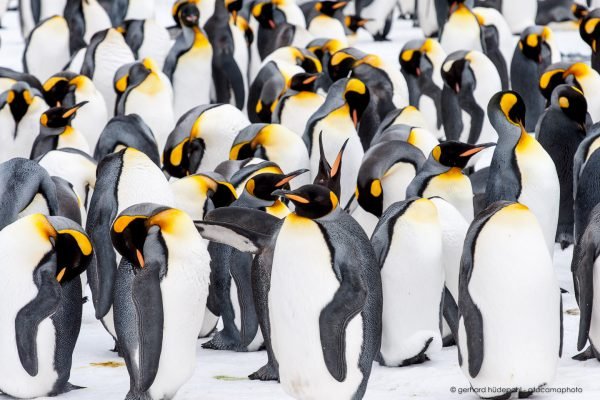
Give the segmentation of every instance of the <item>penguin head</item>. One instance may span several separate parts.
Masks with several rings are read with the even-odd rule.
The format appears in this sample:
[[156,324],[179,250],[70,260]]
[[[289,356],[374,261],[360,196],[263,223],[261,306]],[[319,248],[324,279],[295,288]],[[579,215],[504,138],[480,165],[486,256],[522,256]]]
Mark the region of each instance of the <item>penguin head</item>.
[[502,91],[495,94],[489,101],[487,110],[489,119],[492,125],[499,135],[509,132],[513,132],[519,135],[524,131],[526,110],[524,101],[518,93],[513,91]]
[[547,67],[540,77],[539,84],[539,88],[542,94],[547,100],[547,105],[549,105],[554,89],[558,86],[566,83],[565,79],[563,75],[570,65],[567,63],[560,62],[551,65]]
[[79,109],[89,102],[85,101],[79,103],[72,107],[54,107],[49,109],[42,114],[40,118],[40,122],[43,128],[62,128],[69,125]]
[[581,88],[580,81],[584,80],[590,76],[590,75],[595,74],[595,70],[593,70],[591,66],[585,63],[581,62],[577,62],[570,65],[563,73],[563,79],[568,83],[572,82],[568,79],[570,79],[576,83]]
[[[586,8],[580,11],[581,18],[578,19],[581,21],[579,28],[580,35],[583,40],[591,47],[593,53],[596,53],[598,49],[598,41],[600,38],[600,10],[596,9],[588,12]],[[573,13],[577,12],[577,10]]]
[[554,91],[552,95],[552,104],[558,106],[565,115],[572,120],[583,126],[585,125],[587,114],[587,102],[581,90],[575,87],[567,85],[559,85]]
[[322,65],[318,57],[308,49],[301,48],[295,47],[290,47],[293,56],[296,60],[296,64],[304,69],[308,73],[318,73],[322,72]]
[[469,88],[473,88],[475,84],[475,77],[470,67],[470,63],[468,55],[468,52],[462,51],[458,51],[449,55],[442,65],[441,75],[444,82],[454,93],[459,94],[464,89]]
[[349,107],[350,116],[356,128],[369,104],[370,96],[367,86],[361,81],[355,78],[351,78],[347,80],[345,87],[344,97]]
[[495,143],[476,144],[476,145],[455,141],[447,141],[436,146],[432,151],[430,157],[442,165],[447,167],[454,168],[454,167],[462,169],[466,167],[471,157],[488,147],[495,146]]
[[339,199],[341,191],[341,170],[343,154],[348,143],[349,139],[346,139],[339,151],[332,165],[330,165],[326,157],[322,139],[322,132],[319,133],[319,147],[320,151],[319,168],[317,174],[314,179],[313,184],[321,185],[330,189]]
[[331,190],[321,185],[309,184],[292,191],[286,190],[275,190],[272,195],[280,196],[289,200],[295,205],[295,209],[294,214],[303,217],[311,219],[316,219],[324,217],[336,209],[339,203],[338,198]]
[[181,26],[184,26],[192,28],[198,26],[200,18],[200,12],[196,4],[188,2],[178,7],[177,13],[177,17]]
[[590,14],[590,10],[584,5],[576,2],[573,2],[570,9],[571,12],[577,21],[581,24],[581,23],[585,17],[586,17]]
[[541,65],[544,59],[550,59],[550,49],[546,42],[551,39],[552,35],[550,28],[543,26],[532,26],[525,29],[521,34],[518,46],[519,51],[527,58]]
[[314,4],[314,9],[320,13],[330,17],[333,17],[336,12],[344,9],[348,2],[346,1],[331,1],[328,0],[324,1],[319,1]]
[[189,204],[186,209],[194,219],[203,218],[209,212],[217,208],[226,207],[230,205],[237,199],[237,194],[235,189],[232,184],[219,174],[214,172],[206,172],[187,176],[177,180],[173,180],[170,184],[174,194],[178,200]]
[[181,250],[189,249],[191,240],[197,237],[193,222],[189,216],[181,210],[151,203],[140,203],[125,209],[113,222],[111,230],[111,238],[115,249],[138,269],[149,269],[158,271],[162,277],[168,273],[167,256],[171,259]]
[[316,93],[318,86],[318,81],[322,74],[320,73],[307,73],[303,72],[294,75],[291,80],[289,85],[290,89],[300,92],[304,91]]
[[[183,8],[189,8],[191,6],[195,7],[198,11],[198,3],[200,3],[200,0],[176,0],[173,5],[171,10],[172,14],[172,18],[173,18],[177,26],[181,26],[182,22],[181,17],[181,12]],[[198,15],[199,17],[199,10]]]
[[429,38],[423,40],[415,40],[407,42],[400,52],[399,59],[402,70],[406,72],[407,74],[419,77],[424,73],[428,74],[430,70],[433,71],[433,64],[427,54],[428,51],[432,46],[433,39]]
[[278,197],[272,193],[277,190],[290,190],[289,182],[298,176],[307,172],[307,169],[299,169],[301,170],[294,171],[288,174],[268,173],[259,173],[248,180],[245,185],[245,191],[252,196],[262,200],[271,202],[276,201]]
[[335,52],[331,57],[327,66],[327,70],[332,80],[336,81],[340,79],[347,78],[350,74],[354,66],[358,59],[358,57],[349,50],[351,49],[342,49],[342,50]]
[[159,69],[155,62],[150,58],[145,58],[139,62],[133,63],[129,69],[126,77],[127,83],[127,87],[134,87],[142,83],[149,75],[158,73]]
[[317,57],[320,61],[322,66],[327,66],[332,55],[333,54],[345,48],[345,46],[340,40],[336,39],[330,39],[323,38],[319,39],[316,39],[312,41],[306,46],[309,51]]
[[78,75],[71,72],[62,72],[56,74],[48,79],[43,85],[44,97],[50,106],[59,106],[65,103],[73,102],[74,98],[65,101],[67,96],[73,93],[77,86],[70,81]]
[[373,19],[367,18],[367,19],[354,15],[348,15],[344,17],[344,24],[352,33],[356,34],[360,28],[364,28],[368,22],[373,21]]
[[260,26],[265,29],[275,29],[279,25],[286,22],[286,18],[284,13],[279,9],[276,6],[273,2],[267,1],[269,2],[259,2],[255,4],[252,8],[252,14],[254,18],[258,21]]
[[4,94],[6,102],[9,106],[10,111],[15,122],[20,122],[29,109],[29,107],[33,102],[37,92],[24,82],[19,82],[15,84]]
[[84,229],[70,219],[58,216],[45,216],[41,214],[35,214],[31,216],[36,222],[40,229],[44,230],[56,253],[57,261],[56,279],[62,284],[69,282],[79,276],[89,265],[93,257],[93,247],[90,239]]

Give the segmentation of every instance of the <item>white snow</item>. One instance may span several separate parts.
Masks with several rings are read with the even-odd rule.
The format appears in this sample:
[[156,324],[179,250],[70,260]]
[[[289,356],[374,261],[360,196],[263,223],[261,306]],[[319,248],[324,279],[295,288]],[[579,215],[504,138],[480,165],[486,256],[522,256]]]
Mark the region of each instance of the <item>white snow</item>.
[[[239,353],[207,350],[200,348],[201,339],[198,344],[196,369],[192,378],[179,391],[176,400],[218,400],[229,399],[244,400],[259,399],[263,400],[287,398],[280,385],[273,382],[250,381],[245,377],[266,363],[266,352]],[[75,350],[70,383],[86,388],[61,395],[59,399],[96,400],[119,400],[124,398],[129,388],[129,378],[123,360],[109,350],[114,346],[112,340],[93,316],[91,301],[84,305],[84,318],[81,333]],[[458,365],[456,347],[444,349],[433,356],[432,360],[421,365],[399,368],[387,368],[374,364],[365,399],[478,399],[475,393],[452,393],[450,388],[465,389],[469,386]],[[561,287],[570,292],[563,295],[564,307],[564,346],[555,381],[549,386],[555,388],[580,388],[582,393],[556,393],[536,394],[531,398],[591,400],[600,398],[600,363],[594,359],[581,363],[570,358],[577,353],[575,346],[578,328],[578,315],[573,315],[577,308],[574,297],[570,266],[572,247],[564,251],[556,250],[554,260]],[[406,41],[421,36],[420,31],[411,27],[407,21],[398,21],[390,37],[391,41],[375,43],[369,42],[361,35],[355,46],[369,52],[378,54],[392,65],[398,65],[399,50]],[[18,29],[18,19],[16,13],[10,12],[3,18],[1,30],[0,65],[20,70],[23,42]],[[576,31],[557,31],[556,36],[559,47],[564,54],[579,54],[589,57],[589,49],[583,42]],[[173,24],[170,17],[163,11],[157,18],[165,25]],[[169,10],[167,0],[162,0],[161,8]],[[108,362],[117,363],[116,367],[97,365]],[[0,399],[5,400],[7,396],[0,395]]]

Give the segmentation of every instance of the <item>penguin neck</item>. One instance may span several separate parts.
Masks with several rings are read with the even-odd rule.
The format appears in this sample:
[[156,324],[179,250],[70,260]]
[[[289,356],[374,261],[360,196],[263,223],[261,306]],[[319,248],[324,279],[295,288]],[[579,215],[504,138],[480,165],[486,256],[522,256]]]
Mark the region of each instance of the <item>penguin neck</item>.
[[187,44],[191,47],[199,47],[203,45],[208,43],[208,40],[200,27],[196,25],[197,26],[190,27],[184,26],[182,30],[183,32],[183,38],[186,44]]
[[250,194],[245,190],[240,196],[232,205],[233,206],[246,208],[257,209],[261,209],[274,206],[277,200],[273,201],[261,199]]
[[40,135],[49,137],[52,136],[59,136],[64,134],[68,134],[69,132],[73,130],[73,128],[69,125],[63,127],[53,128],[45,126],[41,126],[40,131]]

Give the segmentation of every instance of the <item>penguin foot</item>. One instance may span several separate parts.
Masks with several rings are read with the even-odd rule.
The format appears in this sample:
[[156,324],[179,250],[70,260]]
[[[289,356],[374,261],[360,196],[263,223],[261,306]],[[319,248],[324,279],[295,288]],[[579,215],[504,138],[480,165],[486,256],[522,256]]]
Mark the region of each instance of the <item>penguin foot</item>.
[[561,294],[565,293],[569,293],[568,290],[564,289],[565,288],[560,288]]
[[576,355],[572,357],[573,360],[582,361],[595,358],[595,356],[591,344],[588,348],[581,353]]
[[226,336],[221,332],[217,332],[212,339],[208,341],[201,345],[203,349],[218,350],[243,351],[246,351],[239,342]]
[[390,41],[387,37],[387,35],[376,33],[378,34],[373,35],[374,40],[377,41]]
[[209,333],[203,336],[199,334],[198,336],[198,340],[199,339],[205,338],[213,336],[216,332],[217,331],[217,327],[215,326]]
[[250,380],[273,381],[279,381],[279,376],[278,371],[271,363],[267,363],[267,364],[248,376]]
[[117,354],[119,357],[123,357],[123,354],[120,346],[117,340],[114,340],[115,346],[114,344],[114,348],[110,351],[117,353]]
[[572,233],[568,233],[562,232],[561,233],[557,233],[556,237],[555,242],[560,244],[561,250],[564,250],[569,247],[569,246],[574,244],[574,237]]
[[126,394],[125,400],[153,400],[151,396],[147,392],[141,393],[133,393],[130,391]]
[[535,392],[533,391],[519,391],[518,394],[518,398],[520,399],[524,399],[529,397]]
[[450,347],[456,345],[456,343],[454,337],[451,335],[447,335],[449,336],[444,337],[442,341],[443,347]]
[[85,389],[85,387],[74,385],[68,382],[62,387],[62,388],[54,392],[50,393],[51,398],[52,397],[57,396],[74,390]]
[[420,353],[413,357],[405,360],[399,366],[401,367],[423,363],[430,360],[426,354],[426,352],[433,340],[432,336],[425,342],[424,346],[420,352]]

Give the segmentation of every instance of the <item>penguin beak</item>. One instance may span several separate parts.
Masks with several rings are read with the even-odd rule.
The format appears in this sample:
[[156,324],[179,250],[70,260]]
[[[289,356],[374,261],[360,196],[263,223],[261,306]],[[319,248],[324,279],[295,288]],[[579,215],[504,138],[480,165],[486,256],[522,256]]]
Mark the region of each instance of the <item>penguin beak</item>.
[[345,7],[348,3],[349,2],[344,1],[343,2],[339,2],[333,5],[332,8],[335,10],[341,9]]
[[275,29],[276,26],[274,21],[273,19],[269,19],[268,22],[269,25],[271,29]]
[[72,116],[82,107],[88,103],[88,101],[84,101],[77,104],[65,112],[62,116],[62,118],[66,119],[71,117]]
[[302,83],[305,85],[307,85],[312,83],[318,79],[319,74],[315,74],[305,79]]
[[308,169],[299,169],[288,174],[281,180],[275,184],[275,187],[281,187],[296,177],[305,173],[309,171]]
[[335,177],[339,172],[342,160],[342,157],[349,140],[350,139],[346,139],[346,140],[342,146],[331,168],[330,175],[330,177]]
[[469,157],[474,155],[487,148],[494,146],[496,146],[496,143],[491,142],[489,143],[482,144],[477,147],[475,147],[464,152],[459,155],[461,157]]
[[307,204],[309,203],[309,200],[292,191],[278,189],[271,193],[271,195],[276,196],[284,197],[296,203]]
[[233,18],[233,21],[234,25],[237,25],[237,10],[233,10],[231,13]]

